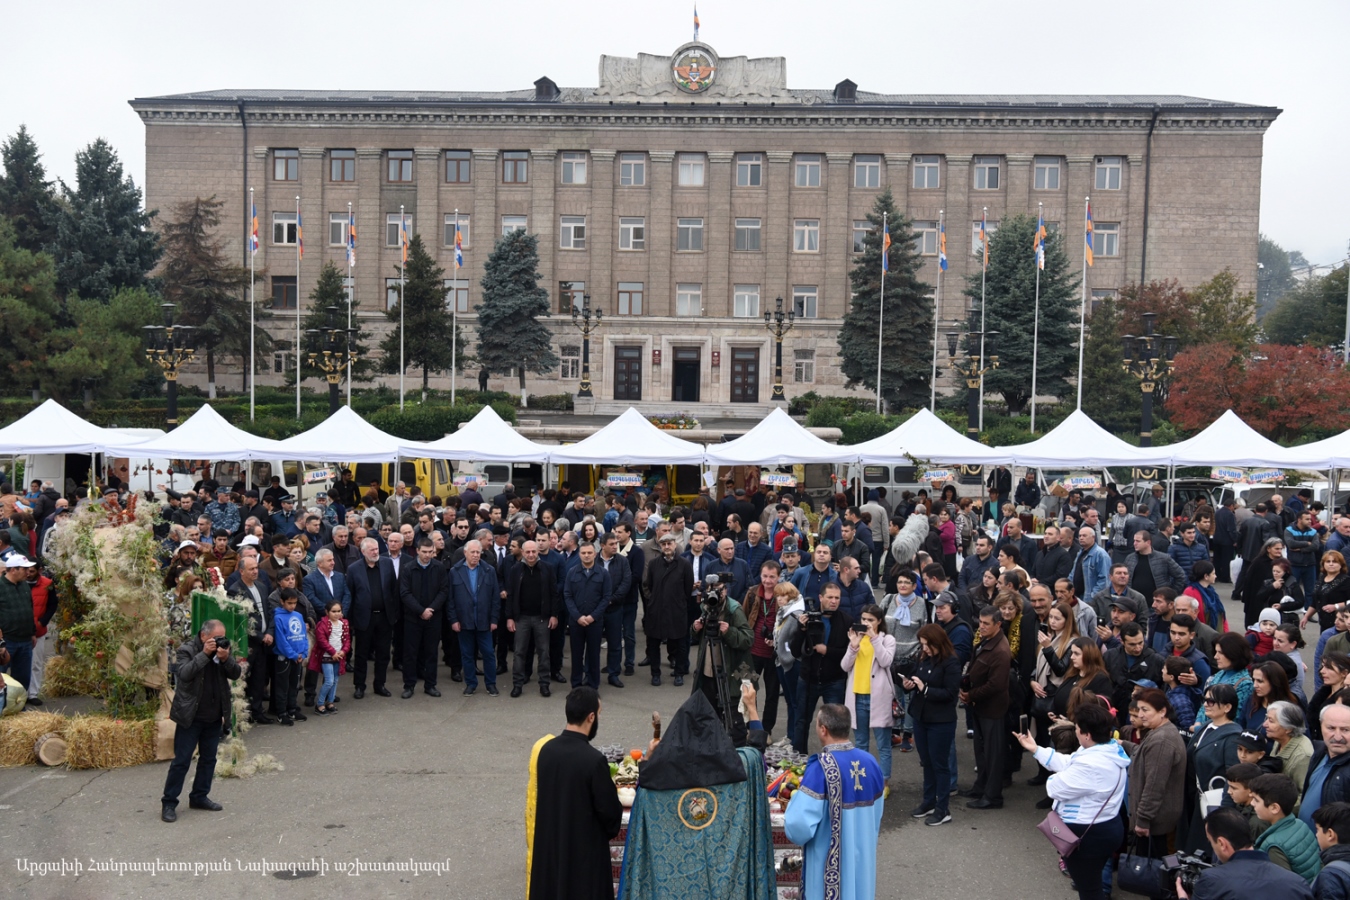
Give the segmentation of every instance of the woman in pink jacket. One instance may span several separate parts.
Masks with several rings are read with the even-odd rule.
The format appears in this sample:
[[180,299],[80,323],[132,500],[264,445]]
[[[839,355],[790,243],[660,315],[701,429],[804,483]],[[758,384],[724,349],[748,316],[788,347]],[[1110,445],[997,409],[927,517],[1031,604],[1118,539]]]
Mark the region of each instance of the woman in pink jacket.
[[875,739],[877,746],[876,755],[880,763],[883,776],[888,783],[891,771],[894,687],[890,669],[896,650],[895,638],[886,633],[883,610],[873,603],[863,607],[860,621],[851,626],[848,648],[840,664],[846,675],[847,692],[845,702],[853,716],[854,744],[858,749],[870,751],[870,739]]

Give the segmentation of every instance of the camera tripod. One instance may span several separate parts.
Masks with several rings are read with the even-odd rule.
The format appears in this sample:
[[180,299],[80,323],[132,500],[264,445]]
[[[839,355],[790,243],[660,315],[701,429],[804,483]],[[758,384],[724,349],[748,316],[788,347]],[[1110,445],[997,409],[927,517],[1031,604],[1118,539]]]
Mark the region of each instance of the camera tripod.
[[723,724],[728,736],[733,734],[733,712],[729,702],[725,664],[725,648],[719,629],[720,623],[717,619],[710,621],[705,617],[702,629],[711,666],[716,684],[717,697]]

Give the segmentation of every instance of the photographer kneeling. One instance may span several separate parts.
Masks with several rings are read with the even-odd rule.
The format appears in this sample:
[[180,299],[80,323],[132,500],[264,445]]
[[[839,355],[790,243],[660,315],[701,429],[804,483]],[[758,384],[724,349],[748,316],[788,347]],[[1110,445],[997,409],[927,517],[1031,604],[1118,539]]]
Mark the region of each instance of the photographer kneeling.
[[[715,575],[709,575],[700,592],[700,616],[692,625],[692,636],[699,644],[694,676],[694,691],[702,691],[717,712],[735,746],[745,746],[747,739],[746,723],[736,707],[741,693],[741,680],[753,673],[751,650],[753,634],[744,611],[739,603],[726,597],[726,586],[718,583]],[[726,690],[719,690],[719,681],[715,674],[720,667],[722,674],[721,685]]]
[[189,801],[190,808],[218,811],[223,807],[208,798],[216,766],[217,749],[232,706],[230,681],[241,677],[241,665],[231,655],[224,624],[216,619],[204,622],[197,639],[178,647],[175,666],[176,690],[169,717],[176,725],[174,740],[175,757],[168,771],[162,801],[162,821],[176,822],[176,807],[194,752],[200,753]]
[[1221,865],[1203,872],[1195,882],[1193,891],[1188,894],[1179,875],[1175,886],[1178,897],[1196,900],[1248,900],[1255,897],[1268,897],[1283,900],[1314,900],[1312,890],[1303,878],[1273,863],[1265,852],[1253,849],[1248,820],[1235,807],[1219,807],[1204,819],[1205,832],[1216,858]]

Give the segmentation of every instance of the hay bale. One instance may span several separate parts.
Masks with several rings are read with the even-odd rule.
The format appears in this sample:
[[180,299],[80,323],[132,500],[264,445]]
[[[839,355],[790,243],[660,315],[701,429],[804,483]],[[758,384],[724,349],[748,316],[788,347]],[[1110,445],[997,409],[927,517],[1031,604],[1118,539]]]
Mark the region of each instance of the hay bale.
[[34,746],[36,741],[46,733],[63,733],[68,720],[65,716],[54,713],[30,711],[0,719],[0,766],[20,766],[37,764]]
[[144,764],[155,760],[154,743],[155,723],[151,720],[126,720],[94,715],[76,717],[69,720],[64,732],[68,745],[67,765],[72,769],[117,768]]
[[96,677],[76,665],[71,665],[64,656],[54,656],[48,659],[45,671],[42,695],[49,698],[88,696],[99,696],[100,685]]

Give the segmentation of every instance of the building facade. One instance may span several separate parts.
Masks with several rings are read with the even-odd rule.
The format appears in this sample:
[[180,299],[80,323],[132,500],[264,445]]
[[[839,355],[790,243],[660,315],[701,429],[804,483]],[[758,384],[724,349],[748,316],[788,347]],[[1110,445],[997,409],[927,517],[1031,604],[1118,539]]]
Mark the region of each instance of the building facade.
[[[875,198],[887,188],[914,224],[928,282],[937,286],[938,221],[945,222],[950,269],[943,275],[938,310],[943,325],[964,316],[963,278],[979,269],[978,222],[1043,209],[1049,227],[1063,229],[1073,259],[1081,240],[1085,199],[1091,196],[1096,245],[1088,296],[1100,298],[1140,279],[1175,278],[1191,286],[1229,267],[1248,291],[1255,286],[1263,134],[1281,110],[1180,96],[945,96],[866,93],[847,80],[825,90],[788,89],[785,59],[720,58],[707,44],[690,43],[668,56],[602,57],[596,88],[559,88],[545,76],[531,90],[472,94],[441,92],[216,91],[131,100],[147,129],[146,205],[166,213],[176,202],[214,195],[225,201],[222,232],[235,256],[247,264],[251,188],[259,217],[258,302],[273,307],[267,323],[280,348],[266,381],[292,366],[297,294],[302,308],[324,261],[344,266],[349,207],[359,236],[352,282],[358,315],[383,334],[386,304],[397,302],[400,215],[447,269],[450,302],[471,340],[483,266],[498,235],[521,227],[539,236],[541,281],[550,293],[559,370],[527,378],[531,393],[575,391],[581,374],[581,340],[570,311],[585,296],[605,315],[591,341],[591,372],[599,412],[636,404],[655,410],[764,405],[771,395],[775,347],[762,319],[781,300],[797,317],[782,346],[786,394],[843,392],[836,337],[851,295],[849,279]],[[304,218],[306,251],[297,274],[296,211]],[[456,222],[463,242],[464,269],[453,270]],[[494,376],[493,386],[512,387],[516,379]]]

